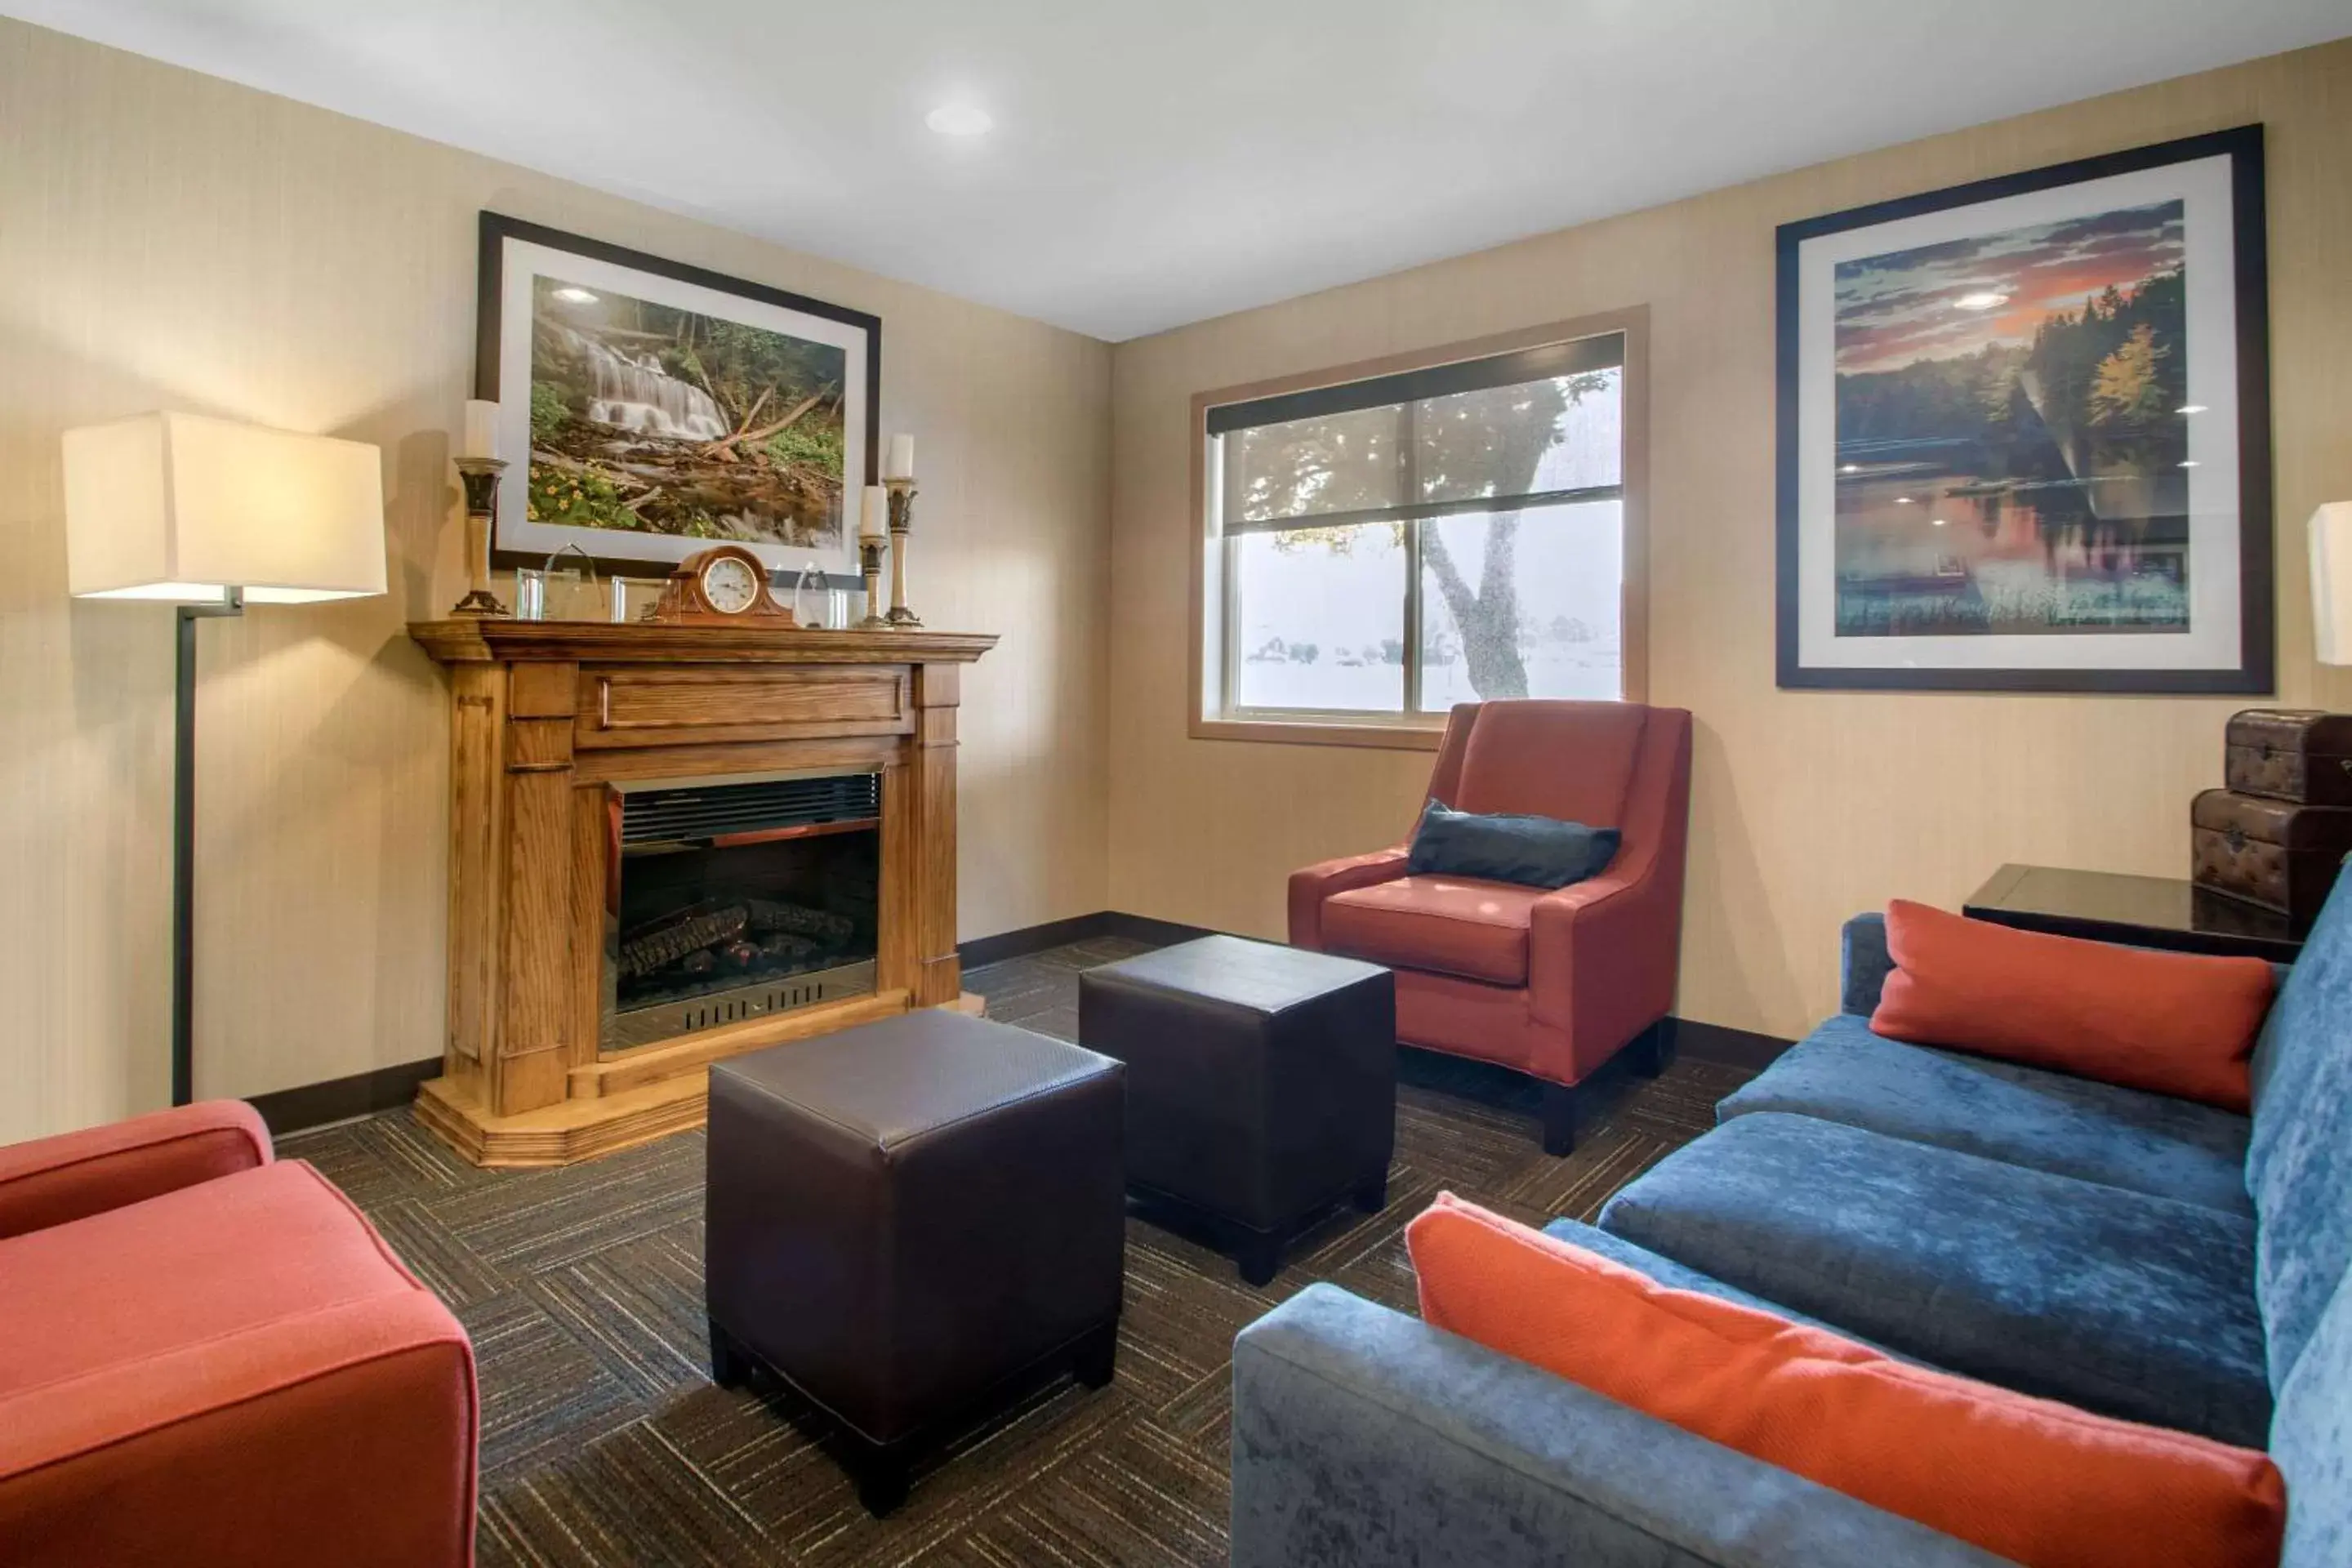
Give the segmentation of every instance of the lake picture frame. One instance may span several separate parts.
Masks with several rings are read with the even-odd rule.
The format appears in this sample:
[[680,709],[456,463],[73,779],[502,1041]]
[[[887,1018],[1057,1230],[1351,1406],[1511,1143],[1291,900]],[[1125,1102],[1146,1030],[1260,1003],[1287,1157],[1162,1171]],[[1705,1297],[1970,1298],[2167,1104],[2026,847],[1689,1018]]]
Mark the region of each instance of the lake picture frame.
[[1778,235],[1777,676],[1782,689],[2266,694],[2274,689],[2273,566],[2263,130],[2254,124],[1780,225]]
[[475,396],[499,404],[499,454],[509,460],[501,482],[493,554],[500,566],[536,566],[572,545],[608,574],[657,575],[713,543],[746,545],[774,573],[795,574],[813,563],[838,586],[856,583],[856,492],[876,480],[882,321],[875,315],[487,211],[480,215]]

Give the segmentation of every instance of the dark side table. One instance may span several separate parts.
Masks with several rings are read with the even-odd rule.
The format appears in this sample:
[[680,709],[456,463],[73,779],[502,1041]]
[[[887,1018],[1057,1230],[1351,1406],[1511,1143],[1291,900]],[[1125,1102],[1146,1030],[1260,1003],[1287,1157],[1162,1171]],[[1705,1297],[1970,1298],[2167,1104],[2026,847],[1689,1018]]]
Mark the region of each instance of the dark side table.
[[2025,930],[2198,953],[2258,957],[2279,963],[2293,963],[2303,946],[2303,933],[2294,929],[2286,916],[2211,893],[2183,879],[2010,864],[2001,866],[1962,906],[1967,916]]

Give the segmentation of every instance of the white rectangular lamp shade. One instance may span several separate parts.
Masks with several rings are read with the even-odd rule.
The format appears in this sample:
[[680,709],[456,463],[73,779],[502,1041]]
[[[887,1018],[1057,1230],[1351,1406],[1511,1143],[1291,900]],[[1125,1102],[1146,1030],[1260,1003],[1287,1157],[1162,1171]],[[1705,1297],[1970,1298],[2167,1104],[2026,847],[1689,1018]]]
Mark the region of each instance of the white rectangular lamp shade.
[[157,413],[68,431],[63,437],[69,592],[78,596],[186,602],[218,600],[233,586],[253,603],[299,603],[383,594],[386,577],[380,451],[371,445],[180,413]]
[[2352,665],[2352,500],[2325,503],[2315,511],[2308,524],[2316,656],[2320,662],[2331,665]]

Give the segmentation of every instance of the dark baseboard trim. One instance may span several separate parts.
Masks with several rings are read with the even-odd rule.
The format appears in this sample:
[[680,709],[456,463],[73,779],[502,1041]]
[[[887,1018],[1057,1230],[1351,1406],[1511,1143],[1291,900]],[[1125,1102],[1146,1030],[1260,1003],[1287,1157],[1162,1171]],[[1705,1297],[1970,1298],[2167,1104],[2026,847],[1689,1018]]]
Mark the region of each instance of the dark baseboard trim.
[[1672,1050],[1696,1059],[1761,1070],[1791,1047],[1794,1042],[1767,1034],[1675,1017],[1669,1020],[1673,1026]]
[[[248,1098],[275,1137],[404,1106],[414,1100],[419,1084],[440,1074],[443,1060],[438,1057]],[[1170,943],[1210,933],[1201,929],[1112,911],[1100,911],[979,939],[959,945],[960,959],[968,969],[1106,935],[1139,941]]]
[[1045,950],[1108,934],[1108,911],[1097,911],[960,942],[957,952],[962,968],[971,969],[1030,955]]
[[958,951],[961,966],[970,969],[1018,958],[1074,942],[1110,936],[1166,945],[1215,933],[1212,930],[1106,910],[961,942]]
[[[422,1082],[439,1075],[442,1063],[438,1057],[249,1098],[275,1137],[410,1104]],[[1105,910],[982,938],[959,944],[960,962],[968,970],[1079,942],[1111,937],[1165,945],[1218,933],[1212,929]],[[1673,1050],[1695,1059],[1761,1069],[1794,1043],[1769,1035],[1690,1020],[1673,1019]]]
[[[1218,933],[1215,930],[1108,910],[983,937],[959,945],[961,965],[969,969],[1025,956],[1070,943],[1112,936],[1164,946]],[[1794,1043],[1777,1037],[1729,1026],[1669,1017],[1673,1032],[1672,1049],[1696,1059],[1761,1070]]]
[[414,1100],[419,1084],[442,1073],[442,1058],[436,1057],[328,1081],[249,1097],[249,1102],[260,1112],[273,1137],[404,1106]]
[[1223,933],[1217,930],[1110,910],[1104,917],[1107,923],[1106,935],[1167,945]]

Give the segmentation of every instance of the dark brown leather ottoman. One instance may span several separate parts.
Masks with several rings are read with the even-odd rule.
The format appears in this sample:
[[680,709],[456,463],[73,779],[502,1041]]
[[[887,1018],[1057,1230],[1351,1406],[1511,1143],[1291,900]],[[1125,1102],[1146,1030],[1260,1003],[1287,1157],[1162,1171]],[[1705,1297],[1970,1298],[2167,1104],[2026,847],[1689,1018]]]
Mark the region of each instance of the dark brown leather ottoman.
[[733,1384],[762,1363],[843,1427],[862,1500],[878,1515],[905,1497],[910,1460],[959,1426],[1067,1369],[1093,1388],[1111,1380],[1124,1271],[1121,1066],[1066,1043],[946,1010],[926,1010],[719,1063],[710,1070],[705,1272],[714,1382]]
[[1080,1037],[1085,1045],[1127,1064],[1127,1176],[1130,1187],[1208,1222],[1253,1286],[1271,1280],[1292,1236],[1344,1199],[1370,1213],[1382,1207],[1393,1141],[1396,1048],[1393,975],[1386,969],[1359,961],[1225,936],[1212,936],[1087,971],[1080,975]]

